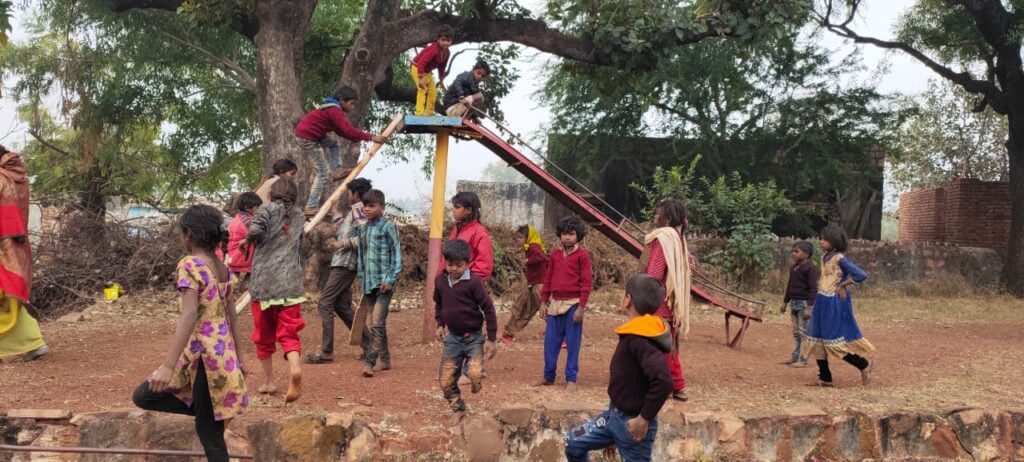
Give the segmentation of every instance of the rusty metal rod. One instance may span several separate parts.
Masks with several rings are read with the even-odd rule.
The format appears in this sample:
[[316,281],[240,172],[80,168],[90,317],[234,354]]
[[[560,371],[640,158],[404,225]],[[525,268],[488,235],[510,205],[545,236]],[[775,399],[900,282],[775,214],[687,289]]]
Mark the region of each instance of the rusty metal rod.
[[[0,444],[0,451],[25,452],[77,453],[84,454],[111,454],[134,455],[171,456],[196,457],[205,457],[205,453],[201,451],[169,450],[165,449],[146,449],[112,448],[70,447],[57,447],[27,446]],[[232,459],[249,460],[254,459],[253,455],[236,454],[228,456]]]

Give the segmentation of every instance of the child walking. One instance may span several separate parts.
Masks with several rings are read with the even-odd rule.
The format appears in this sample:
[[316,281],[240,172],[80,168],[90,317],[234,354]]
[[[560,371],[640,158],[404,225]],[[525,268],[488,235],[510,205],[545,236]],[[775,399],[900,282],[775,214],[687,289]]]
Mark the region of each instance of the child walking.
[[238,337],[237,320],[232,301],[232,276],[227,267],[215,257],[215,248],[221,241],[221,213],[212,207],[201,205],[188,208],[180,218],[181,240],[188,255],[180,260],[177,266],[176,286],[180,297],[181,316],[177,323],[171,346],[159,368],[134,390],[132,399],[136,406],[148,410],[194,416],[196,432],[209,461],[228,462],[228,454],[224,433],[226,423],[243,412],[249,403],[241,359],[241,344],[235,341]]
[[560,246],[553,249],[541,292],[542,305],[540,311],[541,318],[546,320],[544,347],[544,377],[537,385],[545,386],[554,384],[558,359],[563,341],[566,345],[567,355],[565,372],[566,386],[569,391],[577,391],[578,361],[582,337],[584,315],[588,298],[592,287],[592,271],[589,253],[581,245],[588,230],[577,217],[567,217],[560,220],[556,226]]
[[615,447],[626,462],[650,461],[653,443],[658,429],[657,416],[672,389],[672,380],[664,354],[672,350],[673,343],[669,328],[662,318],[653,314],[666,295],[658,280],[643,274],[637,274],[629,279],[620,310],[630,319],[615,330],[620,338],[610,363],[610,382],[608,388],[610,408],[602,414],[571,430],[565,437],[566,443],[565,455],[570,462],[587,461],[589,451]]
[[536,229],[528,224],[518,227],[516,234],[517,239],[524,249],[526,260],[524,272],[527,284],[525,290],[518,295],[512,305],[509,319],[504,328],[501,340],[504,344],[509,345],[515,341],[515,334],[525,328],[541,306],[540,294],[548,264],[548,257],[541,238]]
[[262,179],[260,183],[254,191],[259,197],[262,203],[270,203],[270,189],[275,182],[282,178],[295,181],[298,171],[297,165],[290,159],[284,158],[276,160],[273,164],[271,174]]
[[[358,261],[359,228],[368,221],[363,211],[362,196],[372,188],[372,182],[363,178],[356,178],[347,184],[349,212],[341,222],[338,228],[337,238],[327,244],[335,252],[331,260],[328,278],[321,292],[317,308],[322,321],[322,342],[319,352],[308,354],[305,361],[312,364],[329,363],[333,361],[334,338],[334,318],[336,314],[349,329],[353,329],[354,312],[352,306],[352,285],[357,277]],[[363,330],[362,346],[364,353],[368,348],[371,335],[366,325],[360,326]]]
[[262,205],[262,201],[256,193],[250,192],[244,192],[237,197],[235,207],[237,211],[228,228],[228,246],[229,268],[240,281],[246,280],[252,269],[253,248],[251,246],[243,252],[240,248],[240,244],[245,238],[248,232],[248,226],[257,210]]
[[450,54],[449,48],[452,44],[453,32],[450,26],[445,25],[440,28],[435,41],[426,46],[414,57],[410,72],[414,83],[417,89],[416,106],[415,115],[434,116],[437,94],[437,85],[434,81],[432,72],[437,69],[439,82],[443,86]]
[[687,223],[687,211],[684,203],[677,199],[664,199],[655,206],[654,224],[656,229],[644,237],[647,245],[648,258],[646,273],[661,283],[667,296],[654,314],[663,318],[669,324],[673,341],[673,349],[666,356],[673,381],[672,398],[684,402],[688,400],[685,390],[685,380],[680,359],[679,338],[680,332],[684,338],[689,331],[689,318],[691,275],[691,261],[684,235]]
[[789,361],[784,363],[794,367],[807,367],[807,358],[802,349],[802,341],[805,331],[805,325],[811,314],[811,308],[808,304],[813,304],[817,295],[818,282],[820,275],[818,269],[810,260],[813,256],[814,249],[810,242],[800,241],[794,244],[791,251],[791,258],[793,262],[791,268],[783,303],[780,309],[780,313],[785,314],[789,310],[793,329],[794,347]]
[[[435,281],[434,301],[438,340],[444,343],[440,367],[440,384],[445,398],[454,414],[454,423],[458,423],[465,415],[466,409],[458,384],[464,365],[468,369],[466,375],[470,378],[472,394],[479,392],[482,387],[484,357],[491,360],[496,353],[495,342],[497,331],[497,320],[494,306],[480,278],[468,269],[470,247],[466,242],[459,239],[445,242],[442,251],[446,261],[446,269]],[[487,325],[486,342],[482,330],[485,319]]]
[[847,247],[847,237],[842,228],[830,225],[823,229],[820,236],[820,244],[823,252],[818,290],[806,329],[806,336],[808,356],[815,358],[819,369],[818,386],[831,387],[833,383],[828,361],[829,356],[843,360],[860,370],[863,385],[868,385],[871,377],[871,363],[861,355],[873,351],[874,347],[861,333],[854,316],[849,286],[863,282],[868,277],[864,271],[843,255]]
[[391,362],[386,325],[387,318],[396,282],[402,266],[400,237],[397,227],[383,215],[386,202],[384,193],[376,189],[371,189],[362,196],[363,209],[367,222],[359,227],[358,258],[358,272],[361,282],[363,293],[362,305],[372,309],[371,328],[372,339],[364,353],[365,366],[363,372],[363,377],[373,377],[374,373],[391,369]]
[[290,378],[285,400],[292,403],[301,396],[301,373],[300,362],[301,342],[298,333],[306,326],[301,311],[301,304],[305,301],[303,285],[303,275],[299,251],[304,219],[302,211],[297,208],[298,188],[295,182],[285,179],[280,179],[271,187],[270,196],[271,201],[260,208],[250,222],[246,239],[240,244],[244,248],[251,244],[255,245],[250,287],[251,302],[250,306],[254,325],[252,337],[264,374],[264,382],[258,389],[259,393],[272,394],[277,391],[273,383],[273,370],[272,357],[279,342],[290,367]]
[[[449,236],[449,240],[461,239],[469,244],[470,252],[469,269],[486,283],[493,271],[493,249],[488,230],[480,223],[481,211],[481,202],[476,193],[468,191],[458,193],[451,198],[452,210],[452,218],[456,223]],[[445,262],[443,261],[438,273],[444,268]]]

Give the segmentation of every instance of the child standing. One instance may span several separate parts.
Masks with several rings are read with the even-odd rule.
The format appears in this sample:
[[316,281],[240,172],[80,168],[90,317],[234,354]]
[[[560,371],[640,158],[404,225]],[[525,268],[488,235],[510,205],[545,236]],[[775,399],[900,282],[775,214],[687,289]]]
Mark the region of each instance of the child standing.
[[[338,315],[349,329],[353,329],[354,312],[352,306],[352,285],[357,275],[358,263],[359,228],[368,221],[363,211],[362,195],[372,189],[372,182],[363,178],[357,178],[347,183],[349,211],[338,227],[337,238],[327,244],[335,251],[331,261],[328,278],[321,292],[317,308],[322,321],[322,342],[320,351],[307,355],[306,362],[314,364],[329,363],[333,361],[334,334],[334,315]],[[363,328],[362,343],[363,351],[367,350],[371,335],[365,325],[359,327]]]
[[182,244],[189,255],[180,260],[177,267],[177,287],[180,297],[181,314],[169,349],[161,366],[134,390],[132,399],[137,406],[147,410],[195,416],[195,429],[209,461],[229,461],[224,435],[225,423],[242,412],[249,404],[241,358],[241,344],[234,341],[238,338],[237,319],[232,302],[232,275],[224,264],[215,257],[215,248],[221,241],[221,213],[214,208],[200,205],[187,208],[180,220]]
[[279,342],[290,367],[290,382],[285,398],[288,403],[297,400],[301,394],[301,376],[300,361],[301,343],[298,333],[305,325],[300,306],[305,301],[303,285],[303,275],[299,251],[304,219],[302,212],[295,206],[298,194],[297,185],[292,180],[280,179],[271,188],[270,201],[258,210],[250,223],[246,239],[240,244],[244,250],[250,243],[255,245],[250,290],[252,300],[250,305],[254,325],[252,337],[264,374],[264,384],[258,388],[259,393],[274,394],[272,357]]
[[262,203],[270,203],[270,189],[275,182],[282,178],[295,181],[297,175],[298,169],[297,165],[289,159],[284,158],[275,161],[272,167],[271,175],[264,178],[254,191],[259,197]]
[[372,307],[371,329],[372,339],[364,353],[365,367],[363,373],[363,377],[373,377],[374,373],[391,369],[391,364],[386,325],[386,321],[396,282],[402,266],[400,237],[397,227],[383,215],[386,202],[384,193],[376,189],[371,189],[362,196],[363,209],[367,222],[359,228],[358,255],[358,272],[361,282],[363,293],[362,306]]
[[523,225],[517,229],[516,235],[525,252],[526,262],[524,271],[526,279],[526,290],[520,293],[512,304],[510,317],[502,335],[502,342],[507,345],[512,344],[515,339],[515,334],[525,328],[540,306],[540,292],[547,269],[548,259],[541,237],[535,228],[529,225]]
[[569,391],[577,391],[578,359],[581,346],[584,316],[587,300],[592,287],[592,268],[589,254],[581,245],[587,231],[582,222],[576,217],[567,217],[560,220],[556,226],[560,246],[552,250],[549,264],[543,283],[541,294],[542,305],[540,311],[541,318],[546,320],[544,348],[544,377],[537,385],[547,386],[554,383],[558,358],[563,341],[566,345],[567,355],[565,374],[566,386]]
[[432,72],[437,69],[439,82],[443,86],[452,43],[453,32],[450,26],[445,25],[440,28],[436,40],[424,48],[414,57],[411,68],[411,76],[417,89],[416,107],[415,115],[434,116],[437,91],[437,84],[434,82]]
[[610,405],[608,410],[566,434],[566,457],[571,462],[588,460],[588,452],[614,446],[626,462],[650,461],[652,449],[658,426],[657,416],[672,388],[672,380],[664,355],[672,349],[672,339],[668,326],[661,317],[652,315],[664,298],[665,292],[658,281],[647,275],[637,274],[627,282],[625,295],[620,308],[629,320],[615,330],[620,338],[610,363],[610,379],[608,390]]
[[[438,340],[444,343],[440,367],[440,383],[444,396],[453,412],[455,424],[464,417],[466,408],[458,386],[458,380],[463,372],[463,365],[466,365],[472,393],[481,391],[484,355],[488,360],[494,357],[496,350],[494,344],[497,332],[497,319],[492,301],[484,287],[482,280],[468,269],[470,247],[466,242],[456,239],[445,243],[442,251],[445,257],[446,269],[435,281],[434,301]],[[485,319],[487,326],[486,343],[482,330]]]
[[804,335],[806,322],[811,313],[811,307],[807,303],[813,304],[817,295],[817,286],[820,275],[817,268],[810,260],[815,252],[813,247],[808,241],[799,241],[794,244],[791,253],[792,264],[783,303],[780,309],[780,313],[785,314],[788,306],[792,323],[794,342],[794,348],[789,362],[783,363],[795,367],[807,367],[807,358],[802,351],[802,340]]
[[236,213],[228,228],[228,244],[229,268],[239,280],[245,280],[252,271],[253,248],[250,246],[244,253],[240,248],[240,244],[245,238],[248,231],[248,226],[256,212],[262,204],[262,200],[256,193],[246,192],[239,195],[236,201]]
[[817,295],[811,309],[810,320],[806,328],[806,336],[808,356],[815,357],[819,370],[818,386],[831,387],[833,384],[828,362],[828,356],[841,359],[856,367],[861,372],[862,384],[867,386],[871,377],[871,365],[868,360],[860,355],[873,351],[874,347],[862,334],[855,319],[852,306],[852,297],[848,290],[849,286],[863,282],[867,278],[867,274],[841,253],[847,249],[847,239],[844,231],[839,227],[830,225],[821,231],[820,244],[824,254],[821,261],[821,271]]
[[686,402],[688,398],[685,392],[685,384],[678,345],[680,333],[685,337],[689,330],[689,317],[691,274],[691,261],[685,238],[685,231],[687,223],[687,211],[684,203],[677,199],[664,199],[656,205],[654,221],[656,229],[644,237],[648,248],[648,258],[646,273],[660,282],[665,289],[666,297],[654,314],[663,318],[669,324],[673,340],[673,349],[666,356],[673,379],[673,399]]
[[[456,223],[449,236],[449,240],[461,239],[469,244],[470,252],[469,269],[486,283],[493,271],[493,248],[488,231],[480,222],[481,212],[481,201],[475,193],[470,191],[458,192],[451,198],[452,208],[452,218]],[[446,262],[442,261],[438,273],[444,268]]]

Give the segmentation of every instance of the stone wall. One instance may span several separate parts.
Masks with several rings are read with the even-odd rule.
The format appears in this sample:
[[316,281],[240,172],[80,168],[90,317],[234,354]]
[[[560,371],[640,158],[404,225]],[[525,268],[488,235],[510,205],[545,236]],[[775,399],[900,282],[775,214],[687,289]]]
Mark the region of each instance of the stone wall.
[[956,245],[991,248],[1003,255],[1008,251],[1011,207],[1009,182],[988,182],[972,179],[955,179],[943,188],[929,188],[912,191],[901,195],[899,214],[899,240],[915,242],[944,242]]
[[457,191],[473,191],[479,196],[482,203],[482,222],[487,223],[498,223],[507,225],[514,228],[524,224],[528,224],[540,229],[544,226],[544,209],[545,193],[537,186],[531,183],[480,182],[461,180],[457,182]]

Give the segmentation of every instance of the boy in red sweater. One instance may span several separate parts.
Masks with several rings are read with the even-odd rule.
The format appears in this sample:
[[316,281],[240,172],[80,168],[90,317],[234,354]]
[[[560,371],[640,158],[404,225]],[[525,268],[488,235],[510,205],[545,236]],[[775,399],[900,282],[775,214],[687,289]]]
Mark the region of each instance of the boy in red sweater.
[[[497,332],[497,319],[492,301],[484,288],[482,280],[468,269],[470,246],[464,241],[456,239],[445,243],[442,252],[445,256],[446,270],[436,278],[433,298],[435,303],[435,319],[437,323],[437,339],[444,343],[440,368],[440,383],[444,396],[455,415],[455,423],[462,419],[467,411],[457,383],[465,365],[473,393],[479,392],[482,387],[484,357],[489,360],[495,356],[495,339]],[[487,327],[486,342],[482,330],[485,319]]]
[[[354,89],[347,87],[339,87],[330,98],[325,98],[325,104],[306,114],[295,127],[295,137],[300,148],[314,164],[315,176],[306,204],[305,215],[315,215],[319,209],[321,198],[330,178],[329,166],[324,147],[322,145],[328,132],[332,132],[352,142],[372,141],[376,143],[383,143],[386,139],[379,135],[372,135],[351,125],[344,113],[356,109],[357,95]],[[340,179],[345,172],[337,171],[334,179]]]
[[433,79],[432,73],[436,68],[440,82],[443,87],[446,69],[450,55],[449,49],[452,44],[452,29],[446,25],[440,28],[436,41],[425,47],[414,57],[411,68],[411,76],[417,88],[416,115],[434,116],[437,91],[437,87]]
[[540,293],[545,274],[548,266],[548,257],[541,238],[537,230],[529,225],[523,225],[517,229],[516,237],[524,249],[526,260],[524,271],[527,284],[524,291],[520,293],[512,304],[510,317],[504,328],[501,340],[505,345],[511,345],[515,339],[515,334],[525,328],[540,306]]
[[240,244],[245,238],[248,231],[248,227],[257,209],[264,203],[255,192],[244,192],[237,197],[235,207],[237,211],[228,228],[229,235],[228,242],[229,270],[237,275],[239,280],[245,280],[252,269],[252,261],[254,246],[250,246],[244,251],[240,248]]
[[567,390],[577,391],[578,358],[581,345],[584,314],[588,297],[592,287],[592,271],[589,253],[580,246],[587,232],[583,223],[576,217],[567,217],[560,220],[556,226],[560,246],[552,251],[541,294],[542,305],[540,311],[541,318],[546,320],[544,348],[544,377],[537,385],[550,385],[554,383],[558,358],[562,343],[566,343],[567,357],[565,374]]

